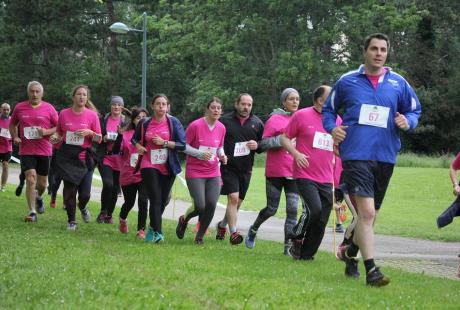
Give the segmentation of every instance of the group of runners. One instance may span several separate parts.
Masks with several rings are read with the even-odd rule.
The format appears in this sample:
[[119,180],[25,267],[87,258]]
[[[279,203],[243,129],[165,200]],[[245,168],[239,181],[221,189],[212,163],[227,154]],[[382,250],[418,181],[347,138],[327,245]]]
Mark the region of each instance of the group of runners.
[[[217,223],[216,240],[224,240],[229,231],[229,242],[234,245],[244,242],[247,248],[254,249],[258,231],[262,224],[277,212],[283,188],[286,196],[286,212],[284,254],[300,260],[313,260],[323,238],[327,222],[336,200],[345,199],[354,216],[336,256],[345,262],[345,276],[359,278],[357,253],[361,252],[366,272],[366,284],[373,286],[384,286],[391,280],[381,272],[374,262],[373,224],[384,197],[400,147],[399,130],[407,131],[416,128],[421,111],[419,100],[405,79],[384,66],[391,43],[386,35],[378,33],[367,36],[363,48],[364,64],[342,76],[333,87],[322,85],[313,91],[313,106],[299,110],[300,96],[297,90],[288,87],[280,94],[281,107],[274,110],[265,124],[252,112],[254,98],[246,92],[236,98],[233,112],[222,115],[223,102],[215,96],[206,103],[204,116],[190,123],[186,130],[177,118],[169,114],[170,104],[165,94],[155,95],[150,104],[152,115],[142,108],[125,109],[122,96],[112,96],[109,113],[101,118],[91,101],[88,87],[79,84],[72,91],[72,105],[58,114],[52,105],[42,100],[44,87],[37,81],[30,82],[27,88],[29,100],[17,104],[10,118],[7,104],[2,105],[0,154],[11,153],[11,141],[20,145],[21,169],[25,174],[27,203],[29,210],[25,220],[33,223],[44,210],[43,194],[54,149],[52,173],[55,179],[64,181],[63,197],[68,218],[67,229],[77,229],[76,214],[77,205],[84,222],[89,222],[91,216],[86,206],[89,200],[94,169],[98,168],[102,179],[101,210],[95,221],[111,224],[120,186],[125,199],[118,218],[120,233],[128,233],[127,215],[138,199],[138,213],[137,236],[147,242],[158,243],[163,241],[162,215],[168,203],[175,178],[181,171],[179,152],[186,153],[185,176],[193,204],[177,221],[176,236],[183,239],[190,219],[197,216],[199,224],[194,240],[196,244],[203,244],[203,238],[214,216],[219,195],[227,195],[226,215]],[[245,198],[251,179],[255,153],[267,152],[265,172],[267,205],[260,212],[244,238],[238,230],[238,212]],[[302,213],[297,220],[297,207],[299,199],[302,204]]]

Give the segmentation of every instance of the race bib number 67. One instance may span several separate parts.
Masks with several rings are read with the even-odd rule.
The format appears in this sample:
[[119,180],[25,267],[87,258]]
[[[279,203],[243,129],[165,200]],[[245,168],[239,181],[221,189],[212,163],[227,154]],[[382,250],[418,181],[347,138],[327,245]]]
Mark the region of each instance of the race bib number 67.
[[366,104],[362,104],[360,111],[359,120],[359,124],[373,126],[383,128],[387,128],[387,124],[389,115],[390,108],[386,107],[379,106]]

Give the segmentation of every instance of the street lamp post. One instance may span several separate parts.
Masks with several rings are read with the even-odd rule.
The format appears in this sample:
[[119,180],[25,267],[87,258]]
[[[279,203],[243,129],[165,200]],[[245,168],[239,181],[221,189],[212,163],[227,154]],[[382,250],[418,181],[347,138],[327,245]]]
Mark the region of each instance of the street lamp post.
[[142,61],[142,84],[141,101],[141,105],[144,109],[146,106],[146,85],[147,63],[147,15],[145,11],[142,15],[143,21],[143,26],[142,30],[131,28],[124,24],[125,23],[117,22],[113,23],[109,28],[112,32],[119,34],[125,34],[131,31],[139,32],[143,32],[143,38]]

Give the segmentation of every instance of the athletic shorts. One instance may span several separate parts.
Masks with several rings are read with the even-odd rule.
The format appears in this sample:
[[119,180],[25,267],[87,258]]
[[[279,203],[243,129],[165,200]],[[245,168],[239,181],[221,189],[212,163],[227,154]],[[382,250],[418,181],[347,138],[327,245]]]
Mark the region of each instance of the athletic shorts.
[[221,195],[226,195],[238,192],[239,194],[239,199],[244,200],[249,186],[252,173],[243,172],[239,172],[221,167],[221,176],[223,183],[221,190]]
[[47,156],[22,155],[21,158],[21,169],[22,171],[26,171],[31,169],[35,169],[37,174],[38,175],[43,176],[47,176],[49,172],[50,162],[50,158],[51,157]]
[[11,158],[12,154],[12,152],[8,152],[6,153],[0,153],[0,162],[9,162]]
[[346,188],[349,194],[357,196],[374,198],[375,208],[376,210],[380,209],[382,203],[394,168],[394,164],[386,163],[375,161],[343,161],[343,180],[346,185]]

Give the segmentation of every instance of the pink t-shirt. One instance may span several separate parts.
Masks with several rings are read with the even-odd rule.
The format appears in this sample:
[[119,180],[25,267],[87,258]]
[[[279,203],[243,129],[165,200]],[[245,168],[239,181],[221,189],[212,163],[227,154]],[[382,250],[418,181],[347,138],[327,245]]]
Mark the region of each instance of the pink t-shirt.
[[[332,184],[334,180],[332,159],[334,155],[332,151],[333,143],[332,138],[323,127],[321,114],[312,107],[299,110],[292,116],[290,121],[286,128],[285,132],[286,136],[290,139],[296,138],[296,149],[308,157],[309,166],[305,168],[301,168],[293,161],[293,177],[297,179],[302,178],[311,180],[320,183],[328,183]],[[341,118],[337,117],[337,125],[341,125]]]
[[334,185],[336,189],[340,184],[340,180],[341,174],[343,170],[341,158],[337,156],[335,156],[335,161],[334,178]]
[[85,108],[82,112],[78,114],[73,111],[72,108],[68,108],[61,111],[59,117],[57,128],[57,133],[62,137],[64,142],[68,144],[80,145],[84,148],[88,148],[91,146],[93,137],[91,135],[84,137],[80,139],[76,137],[73,133],[78,130],[85,129],[89,129],[97,134],[101,134],[101,130],[99,121],[97,113],[89,109]]
[[211,178],[220,176],[219,161],[217,152],[219,148],[222,148],[226,131],[225,126],[219,121],[216,122],[212,131],[209,127],[204,117],[201,118],[196,120],[189,125],[186,131],[186,143],[194,148],[202,150],[211,150],[214,154],[213,159],[206,161],[191,156],[187,156],[186,161],[186,178]]
[[4,117],[0,115],[0,154],[2,154],[12,152],[12,139],[9,130],[9,126],[11,118],[9,115],[7,118],[2,118]]
[[139,183],[142,181],[140,170],[136,172],[135,171],[138,155],[136,148],[131,142],[131,138],[133,137],[135,130],[131,129],[123,133],[123,137],[121,147],[121,153],[120,180],[120,185],[122,186]]
[[454,170],[460,170],[460,151],[456,156],[453,162],[452,161],[452,166]]
[[[103,164],[112,168],[112,170],[119,171],[120,171],[121,159],[120,155],[118,154],[114,154],[112,155],[108,155],[104,156]],[[122,119],[121,120],[121,116],[117,118],[113,118],[109,115],[107,119],[106,130],[107,134],[115,133],[113,134],[118,133],[118,127],[121,123]],[[108,141],[107,144],[107,152],[113,151],[112,150],[114,144],[114,141]]]
[[167,164],[167,156],[170,149],[165,149],[161,146],[155,145],[152,140],[155,135],[159,136],[163,139],[169,141],[170,139],[170,133],[167,116],[159,122],[155,119],[151,117],[151,120],[147,127],[145,134],[145,146],[147,150],[144,154],[141,163],[141,169],[146,168],[153,168],[159,170],[160,173],[164,175],[169,175],[169,170]]
[[52,147],[48,136],[42,137],[38,137],[37,133],[34,127],[40,127],[45,129],[49,129],[56,126],[58,121],[58,115],[54,107],[50,103],[43,101],[36,107],[32,107],[28,100],[17,104],[11,117],[11,123],[15,126],[20,125],[19,137],[21,138],[20,155],[52,156]]
[[[268,149],[267,154],[265,172],[266,177],[293,177],[293,156],[288,153],[283,147],[279,148]],[[275,114],[270,117],[265,124],[264,128],[263,137],[264,138],[272,137],[277,136],[283,133],[291,117],[292,116],[287,115]]]

